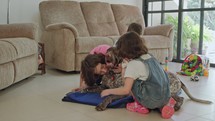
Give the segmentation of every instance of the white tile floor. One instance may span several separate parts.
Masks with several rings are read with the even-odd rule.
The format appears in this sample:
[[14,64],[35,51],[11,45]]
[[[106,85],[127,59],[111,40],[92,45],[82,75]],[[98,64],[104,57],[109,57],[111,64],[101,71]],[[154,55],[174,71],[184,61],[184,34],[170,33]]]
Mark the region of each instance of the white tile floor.
[[[171,119],[162,119],[159,112],[153,111],[146,115],[136,113],[127,111],[125,108],[117,109],[107,109],[106,111],[100,112],[96,111],[93,106],[66,102],[62,102],[61,100],[65,94],[73,88],[78,87],[79,83],[79,74],[67,73],[51,69],[48,69],[46,75],[36,75],[20,82],[4,90],[0,91],[0,121],[112,121],[110,120],[117,121],[170,121],[215,121],[215,68],[210,69],[209,77],[200,77],[200,82],[195,82],[189,81],[189,77],[183,76],[179,76],[189,89],[193,96],[204,99],[208,99],[214,102],[213,104],[205,104],[197,103],[192,101],[182,92],[181,96],[185,97],[184,103],[179,111],[175,113]],[[173,72],[179,71],[181,64],[175,63],[169,63],[169,70]]]

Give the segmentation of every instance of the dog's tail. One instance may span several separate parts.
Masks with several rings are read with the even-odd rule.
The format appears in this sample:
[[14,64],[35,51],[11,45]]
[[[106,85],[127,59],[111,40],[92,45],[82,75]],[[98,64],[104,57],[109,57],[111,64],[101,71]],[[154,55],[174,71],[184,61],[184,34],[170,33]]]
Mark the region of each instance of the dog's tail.
[[196,102],[207,104],[211,104],[212,102],[208,100],[199,99],[192,96],[191,94],[183,82],[181,80],[181,85],[182,83],[181,87],[183,90],[187,95],[190,99]]

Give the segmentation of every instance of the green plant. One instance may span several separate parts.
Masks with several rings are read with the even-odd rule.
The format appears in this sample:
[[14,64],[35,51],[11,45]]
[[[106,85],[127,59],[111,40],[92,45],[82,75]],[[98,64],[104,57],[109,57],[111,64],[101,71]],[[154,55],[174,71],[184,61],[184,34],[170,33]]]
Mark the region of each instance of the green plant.
[[[191,31],[192,29],[191,34],[191,40],[194,42],[198,42],[200,34],[200,26],[197,24],[196,24],[192,26]],[[211,41],[212,39],[212,35],[209,30],[209,29],[204,26],[204,30],[203,39],[205,41]]]
[[[196,42],[199,40],[200,32],[200,26],[198,24],[194,24],[194,23],[187,15],[183,20],[182,25],[183,29],[182,27],[182,37],[183,41],[186,41],[187,39],[191,39],[191,41]],[[179,28],[178,27],[178,17],[168,16],[167,17],[165,21],[166,21],[166,22],[174,25],[175,27],[175,29]],[[209,30],[209,29],[204,26],[204,32],[203,37],[204,41],[211,41],[212,36]],[[178,30],[176,30],[174,30],[176,31]]]
[[[194,42],[197,47],[195,48],[197,52],[198,45],[200,34],[200,27],[199,25],[194,23],[189,17],[190,16],[185,16],[182,23],[182,47],[184,50],[183,54],[181,55],[185,55],[185,57],[188,50],[186,49],[190,48],[190,45],[187,44],[193,44]],[[177,37],[178,21],[178,17],[174,17],[169,15],[168,17],[167,15],[165,22],[170,24],[174,25],[174,31],[175,29],[174,38],[174,49],[175,49],[176,49],[177,43]],[[205,41],[211,41],[212,39],[212,35],[209,30],[209,29],[204,26],[204,30],[203,39]],[[188,42],[190,41],[191,43]],[[175,51],[176,51],[176,50],[173,50]]]

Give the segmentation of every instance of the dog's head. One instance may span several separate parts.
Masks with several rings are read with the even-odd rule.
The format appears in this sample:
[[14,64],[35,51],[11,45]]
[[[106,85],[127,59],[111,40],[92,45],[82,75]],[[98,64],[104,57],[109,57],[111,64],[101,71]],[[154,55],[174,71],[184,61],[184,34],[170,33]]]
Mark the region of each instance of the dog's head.
[[118,52],[115,47],[112,47],[108,49],[105,57],[106,64],[111,68],[115,68],[124,60],[122,58],[118,56]]

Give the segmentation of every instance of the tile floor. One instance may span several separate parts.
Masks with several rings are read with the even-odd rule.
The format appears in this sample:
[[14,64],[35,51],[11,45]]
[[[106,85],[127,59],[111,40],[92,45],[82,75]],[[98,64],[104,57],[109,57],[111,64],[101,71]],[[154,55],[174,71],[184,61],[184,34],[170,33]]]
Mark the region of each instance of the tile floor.
[[[214,102],[213,104],[205,104],[197,103],[192,101],[182,92],[181,96],[185,97],[184,103],[181,109],[177,112],[174,115],[171,119],[162,119],[159,112],[153,111],[146,115],[136,113],[127,111],[125,108],[117,109],[108,109],[102,112],[95,111],[94,106],[65,102],[60,101],[68,91],[69,92],[72,88],[78,87],[79,83],[79,74],[71,73],[67,73],[59,71],[52,69],[48,69],[46,74],[42,76],[38,74],[33,76],[18,83],[10,87],[0,91],[0,121],[112,121],[167,121],[215,121],[215,68],[210,69],[209,77],[200,77],[200,82],[195,82],[189,81],[189,77],[183,76],[179,76],[189,89],[193,96],[204,99],[208,99]],[[169,70],[173,72],[179,71],[181,64],[175,63],[169,63]]]

